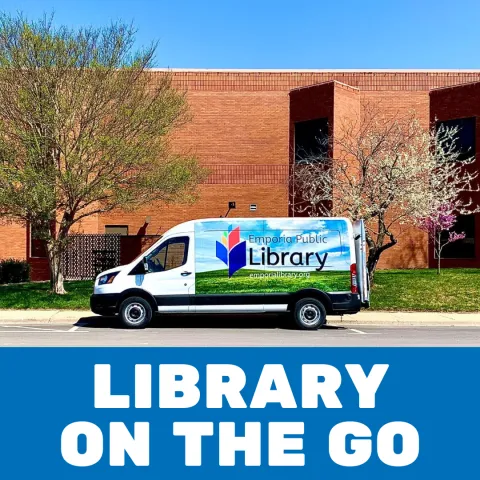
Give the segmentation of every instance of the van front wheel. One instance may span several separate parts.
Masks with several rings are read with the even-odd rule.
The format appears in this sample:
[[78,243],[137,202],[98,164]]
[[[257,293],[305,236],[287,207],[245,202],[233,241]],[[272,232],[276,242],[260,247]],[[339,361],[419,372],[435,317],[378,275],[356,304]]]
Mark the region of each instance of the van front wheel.
[[124,327],[128,328],[137,329],[145,328],[151,321],[153,314],[152,308],[148,301],[140,297],[130,297],[125,299],[120,306],[119,312],[121,321]]
[[307,330],[316,330],[323,326],[326,322],[326,311],[324,305],[319,301],[313,298],[305,298],[300,300],[295,304],[294,313],[294,318],[297,325],[300,329]]

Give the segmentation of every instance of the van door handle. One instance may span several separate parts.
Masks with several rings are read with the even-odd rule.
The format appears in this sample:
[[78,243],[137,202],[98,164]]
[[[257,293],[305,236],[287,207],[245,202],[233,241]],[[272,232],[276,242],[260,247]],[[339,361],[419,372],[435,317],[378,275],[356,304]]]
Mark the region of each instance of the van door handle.
[[188,276],[192,274],[192,272],[186,271],[185,271],[181,273],[181,276]]

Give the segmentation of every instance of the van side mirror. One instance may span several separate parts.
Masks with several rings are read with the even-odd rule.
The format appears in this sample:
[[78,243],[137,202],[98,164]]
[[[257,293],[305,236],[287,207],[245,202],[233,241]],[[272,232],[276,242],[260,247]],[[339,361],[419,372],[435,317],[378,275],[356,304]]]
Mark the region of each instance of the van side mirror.
[[148,273],[149,271],[149,267],[147,257],[143,257],[142,263],[143,262],[144,273]]

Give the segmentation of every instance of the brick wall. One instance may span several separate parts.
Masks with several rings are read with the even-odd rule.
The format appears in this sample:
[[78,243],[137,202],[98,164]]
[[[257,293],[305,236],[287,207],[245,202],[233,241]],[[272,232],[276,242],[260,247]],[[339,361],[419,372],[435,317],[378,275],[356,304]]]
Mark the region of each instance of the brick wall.
[[98,233],[98,214],[95,214],[84,218],[79,222],[72,226],[71,233]]
[[[135,234],[143,227],[147,216],[151,216],[151,222],[148,226],[145,233],[152,235],[162,234],[168,229],[179,223],[190,220],[209,217],[215,218],[226,214],[229,201],[236,201],[236,209],[230,211],[229,217],[288,216],[287,191],[287,183],[273,185],[245,184],[221,185],[203,185],[199,187],[199,197],[197,202],[193,204],[177,205],[154,204],[135,212],[114,212],[99,218],[99,232],[104,232],[104,225],[113,224],[129,224],[129,233]],[[250,211],[250,204],[256,204],[258,209],[254,212]]]
[[[429,122],[429,89],[480,81],[480,71],[429,72],[401,71],[397,72],[313,71],[193,71],[171,71],[174,85],[186,91],[192,120],[173,135],[172,145],[175,151],[195,154],[212,172],[206,183],[199,188],[199,201],[192,205],[173,205],[153,204],[136,212],[113,212],[86,219],[75,230],[87,233],[103,233],[106,224],[128,224],[130,234],[158,234],[180,222],[196,218],[217,217],[226,213],[228,201],[237,201],[237,208],[229,216],[288,216],[288,194],[286,181],[290,156],[292,121],[307,120],[310,115],[329,116],[331,128],[335,128],[335,122],[349,115],[358,108],[358,102],[375,101],[387,115],[402,111],[415,110],[422,123],[427,126]],[[401,236],[400,245],[387,252],[380,267],[403,267],[426,266],[427,258],[425,235],[410,229]],[[0,227],[0,258],[11,256],[26,258],[26,236],[21,227]],[[165,72],[152,70],[149,74],[154,84]],[[257,212],[250,212],[249,204],[257,204]],[[151,216],[150,225],[145,225],[145,216]],[[468,104],[469,92],[462,100]],[[313,88],[294,90],[307,85]]]
[[0,260],[8,258],[27,259],[26,245],[27,241],[25,228],[21,225],[15,224],[0,223]]
[[284,163],[288,147],[288,115],[289,109],[288,94],[283,92],[203,92],[192,91],[188,93],[191,121],[175,133],[172,144],[177,151],[194,153],[204,163],[214,165],[246,164],[251,165],[276,165]]
[[[211,91],[215,92],[250,91],[283,91],[287,92],[295,88],[317,84],[334,80],[360,89],[364,91],[426,91],[436,88],[478,81],[480,80],[480,71],[375,71],[243,71],[222,71],[206,70],[202,71],[172,70],[174,84],[178,87],[190,91]],[[154,79],[156,74],[163,74],[162,68],[157,72],[151,72]]]

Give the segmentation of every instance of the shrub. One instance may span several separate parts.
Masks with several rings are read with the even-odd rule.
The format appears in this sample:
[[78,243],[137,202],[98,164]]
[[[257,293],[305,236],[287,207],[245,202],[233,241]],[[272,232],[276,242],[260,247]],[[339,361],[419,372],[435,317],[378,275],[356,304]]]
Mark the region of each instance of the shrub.
[[17,283],[25,282],[29,281],[30,275],[30,266],[26,261],[22,260],[11,259],[8,259],[0,261],[0,284]]

